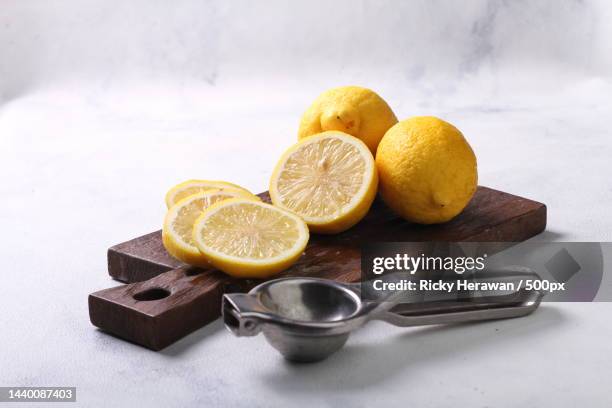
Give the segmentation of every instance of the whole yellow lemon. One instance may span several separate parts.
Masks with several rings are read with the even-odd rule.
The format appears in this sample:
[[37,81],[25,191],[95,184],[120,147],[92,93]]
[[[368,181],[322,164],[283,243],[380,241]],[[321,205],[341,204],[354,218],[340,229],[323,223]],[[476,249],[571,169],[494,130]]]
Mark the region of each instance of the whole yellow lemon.
[[333,130],[343,132],[361,139],[369,148],[372,154],[376,153],[377,146],[387,130],[397,123],[397,118],[386,102],[372,90],[356,86],[345,86],[328,90],[319,96],[307,110],[302,117],[298,133],[298,139]]
[[435,117],[424,116],[411,118],[400,122],[387,131],[379,145],[376,157],[376,162],[379,175],[379,192],[388,206],[408,221],[425,224],[442,223],[450,220],[461,212],[466,206],[477,189],[477,166],[475,154],[461,132],[451,124]]

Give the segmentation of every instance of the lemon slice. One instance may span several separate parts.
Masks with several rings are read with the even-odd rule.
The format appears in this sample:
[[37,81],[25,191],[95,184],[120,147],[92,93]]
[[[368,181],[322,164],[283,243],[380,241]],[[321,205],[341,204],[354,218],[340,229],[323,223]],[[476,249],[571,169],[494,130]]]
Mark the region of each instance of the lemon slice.
[[237,190],[210,190],[191,195],[179,201],[168,210],[166,214],[162,231],[162,238],[164,246],[170,255],[188,264],[199,266],[209,266],[205,258],[194,244],[192,237],[192,232],[194,223],[204,210],[215,203],[232,198],[242,197],[249,200],[258,200],[258,198],[250,193]]
[[272,175],[269,189],[272,202],[277,206],[295,213],[302,217],[313,232],[326,233],[336,233],[346,230],[361,220],[369,210],[377,191],[378,177],[373,156],[368,148],[361,140],[341,132],[327,131],[300,141],[285,152],[278,163]]
[[198,218],[193,229],[193,240],[201,252],[214,266],[228,274],[237,277],[265,278],[278,273],[292,265],[301,255],[309,239],[308,227],[301,218],[292,213],[264,203],[239,198],[227,200],[213,205]]
[[223,181],[201,180],[192,179],[181,183],[171,188],[167,193],[165,197],[167,208],[169,208],[185,197],[201,192],[215,189],[222,190],[240,191],[251,194],[251,192],[244,188],[235,184]]

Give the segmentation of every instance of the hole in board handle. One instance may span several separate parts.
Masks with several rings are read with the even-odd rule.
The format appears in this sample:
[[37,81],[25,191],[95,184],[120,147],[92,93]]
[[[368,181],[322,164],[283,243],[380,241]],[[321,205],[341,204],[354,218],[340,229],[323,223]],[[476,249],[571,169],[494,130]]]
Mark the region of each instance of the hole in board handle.
[[152,288],[139,292],[133,295],[133,298],[138,301],[148,301],[159,300],[164,298],[170,295],[170,291],[162,288]]

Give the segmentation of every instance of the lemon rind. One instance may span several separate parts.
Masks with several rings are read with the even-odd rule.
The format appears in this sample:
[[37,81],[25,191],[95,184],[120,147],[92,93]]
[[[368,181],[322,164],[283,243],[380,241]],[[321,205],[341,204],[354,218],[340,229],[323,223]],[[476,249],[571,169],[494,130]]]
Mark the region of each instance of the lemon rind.
[[204,191],[217,190],[231,190],[242,191],[253,195],[255,195],[248,190],[236,184],[220,180],[189,179],[174,186],[165,194],[165,202],[168,209],[178,202],[174,202],[174,197],[182,190],[187,187],[210,186],[210,188],[205,188]]

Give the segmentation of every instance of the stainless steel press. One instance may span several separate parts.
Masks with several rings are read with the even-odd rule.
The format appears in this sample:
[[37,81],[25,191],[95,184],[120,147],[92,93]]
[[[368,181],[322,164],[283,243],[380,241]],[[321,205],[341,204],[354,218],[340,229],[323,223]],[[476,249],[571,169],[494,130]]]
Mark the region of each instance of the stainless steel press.
[[400,327],[455,323],[527,316],[539,306],[543,294],[538,291],[521,290],[517,292],[486,297],[406,303],[399,303],[398,295],[389,295],[376,301],[362,301],[360,284],[344,284],[325,279],[305,278],[283,278],[269,281],[256,286],[247,294],[227,294],[223,296],[222,312],[225,325],[235,336],[254,336],[262,331],[268,342],[288,360],[299,362],[313,362],[325,359],[345,344],[351,332],[371,320],[381,320]]

